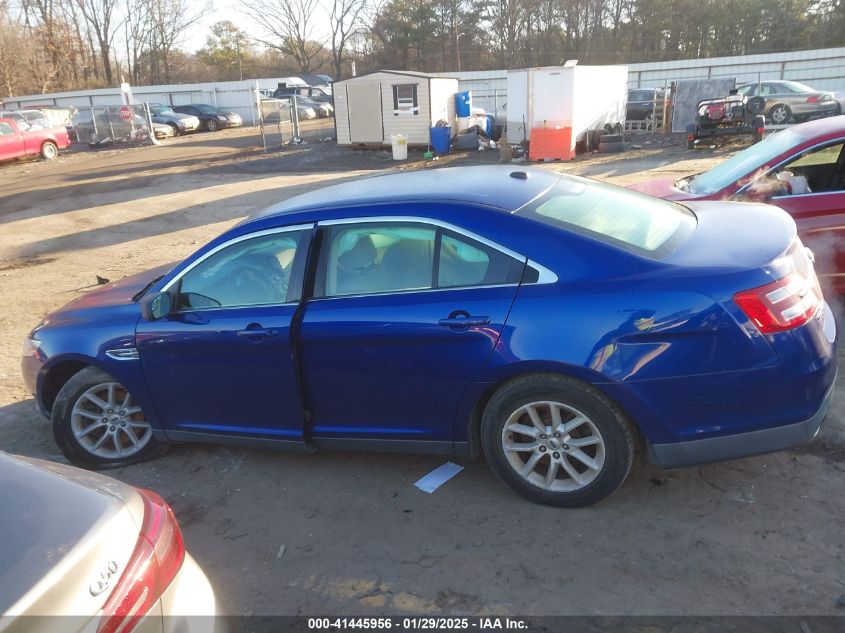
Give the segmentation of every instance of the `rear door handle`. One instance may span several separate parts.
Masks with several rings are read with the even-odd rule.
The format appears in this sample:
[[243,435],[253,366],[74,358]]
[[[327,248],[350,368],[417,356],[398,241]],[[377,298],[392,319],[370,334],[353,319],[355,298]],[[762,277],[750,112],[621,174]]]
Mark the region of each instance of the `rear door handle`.
[[484,316],[459,316],[440,319],[438,322],[438,326],[449,327],[465,327],[489,325],[491,318]]

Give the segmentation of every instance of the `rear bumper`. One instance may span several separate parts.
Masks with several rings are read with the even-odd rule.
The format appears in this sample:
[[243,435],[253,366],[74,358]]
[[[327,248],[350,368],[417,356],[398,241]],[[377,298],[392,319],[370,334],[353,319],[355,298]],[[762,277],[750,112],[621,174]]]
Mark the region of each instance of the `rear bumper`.
[[649,445],[649,457],[652,462],[666,469],[685,467],[758,455],[782,450],[812,440],[818,432],[827,414],[834,391],[832,384],[818,409],[810,418],[797,423],[724,436],[675,443],[653,444]]

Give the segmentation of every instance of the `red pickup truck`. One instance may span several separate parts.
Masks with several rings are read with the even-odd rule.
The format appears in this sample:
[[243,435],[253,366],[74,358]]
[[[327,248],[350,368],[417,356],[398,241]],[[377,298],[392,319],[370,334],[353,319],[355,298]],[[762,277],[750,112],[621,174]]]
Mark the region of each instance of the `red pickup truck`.
[[15,159],[21,157],[38,155],[47,160],[51,160],[57,157],[59,149],[66,149],[70,143],[68,133],[64,127],[45,129],[22,131],[15,119],[5,118],[0,118],[0,161]]

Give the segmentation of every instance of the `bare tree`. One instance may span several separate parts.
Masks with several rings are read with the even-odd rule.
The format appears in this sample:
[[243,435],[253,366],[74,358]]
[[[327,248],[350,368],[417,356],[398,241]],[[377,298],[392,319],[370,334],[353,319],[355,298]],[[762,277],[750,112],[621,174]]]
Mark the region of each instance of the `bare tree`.
[[117,0],[76,0],[76,3],[89,27],[89,34],[92,33],[96,37],[100,61],[106,83],[113,84],[111,53],[115,33],[120,24],[116,23],[115,12],[117,5]]
[[292,57],[303,74],[307,74],[316,68],[314,61],[323,50],[323,46],[313,40],[313,20],[316,9],[320,4],[319,0],[240,0],[239,4],[243,9],[265,32],[265,38],[255,38],[261,43]]
[[331,33],[331,46],[332,62],[335,80],[342,79],[343,64],[350,39],[357,35],[363,24],[364,12],[367,5],[367,0],[333,0],[329,13]]
[[205,5],[187,0],[146,0],[143,7],[146,11],[150,22],[149,37],[150,48],[149,52],[150,58],[151,82],[157,83],[163,80],[169,84],[172,80],[176,58],[174,54],[186,31],[204,10]]

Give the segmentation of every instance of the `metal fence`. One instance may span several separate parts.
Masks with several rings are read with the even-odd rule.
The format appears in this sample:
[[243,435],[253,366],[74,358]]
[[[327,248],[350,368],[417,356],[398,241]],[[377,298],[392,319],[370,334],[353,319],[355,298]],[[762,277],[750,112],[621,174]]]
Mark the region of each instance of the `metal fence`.
[[158,139],[171,137],[175,134],[171,126],[152,123],[148,103],[129,106],[114,105],[104,106],[92,106],[75,109],[70,120],[69,130],[72,140],[94,146],[107,145],[139,145],[156,143]]

